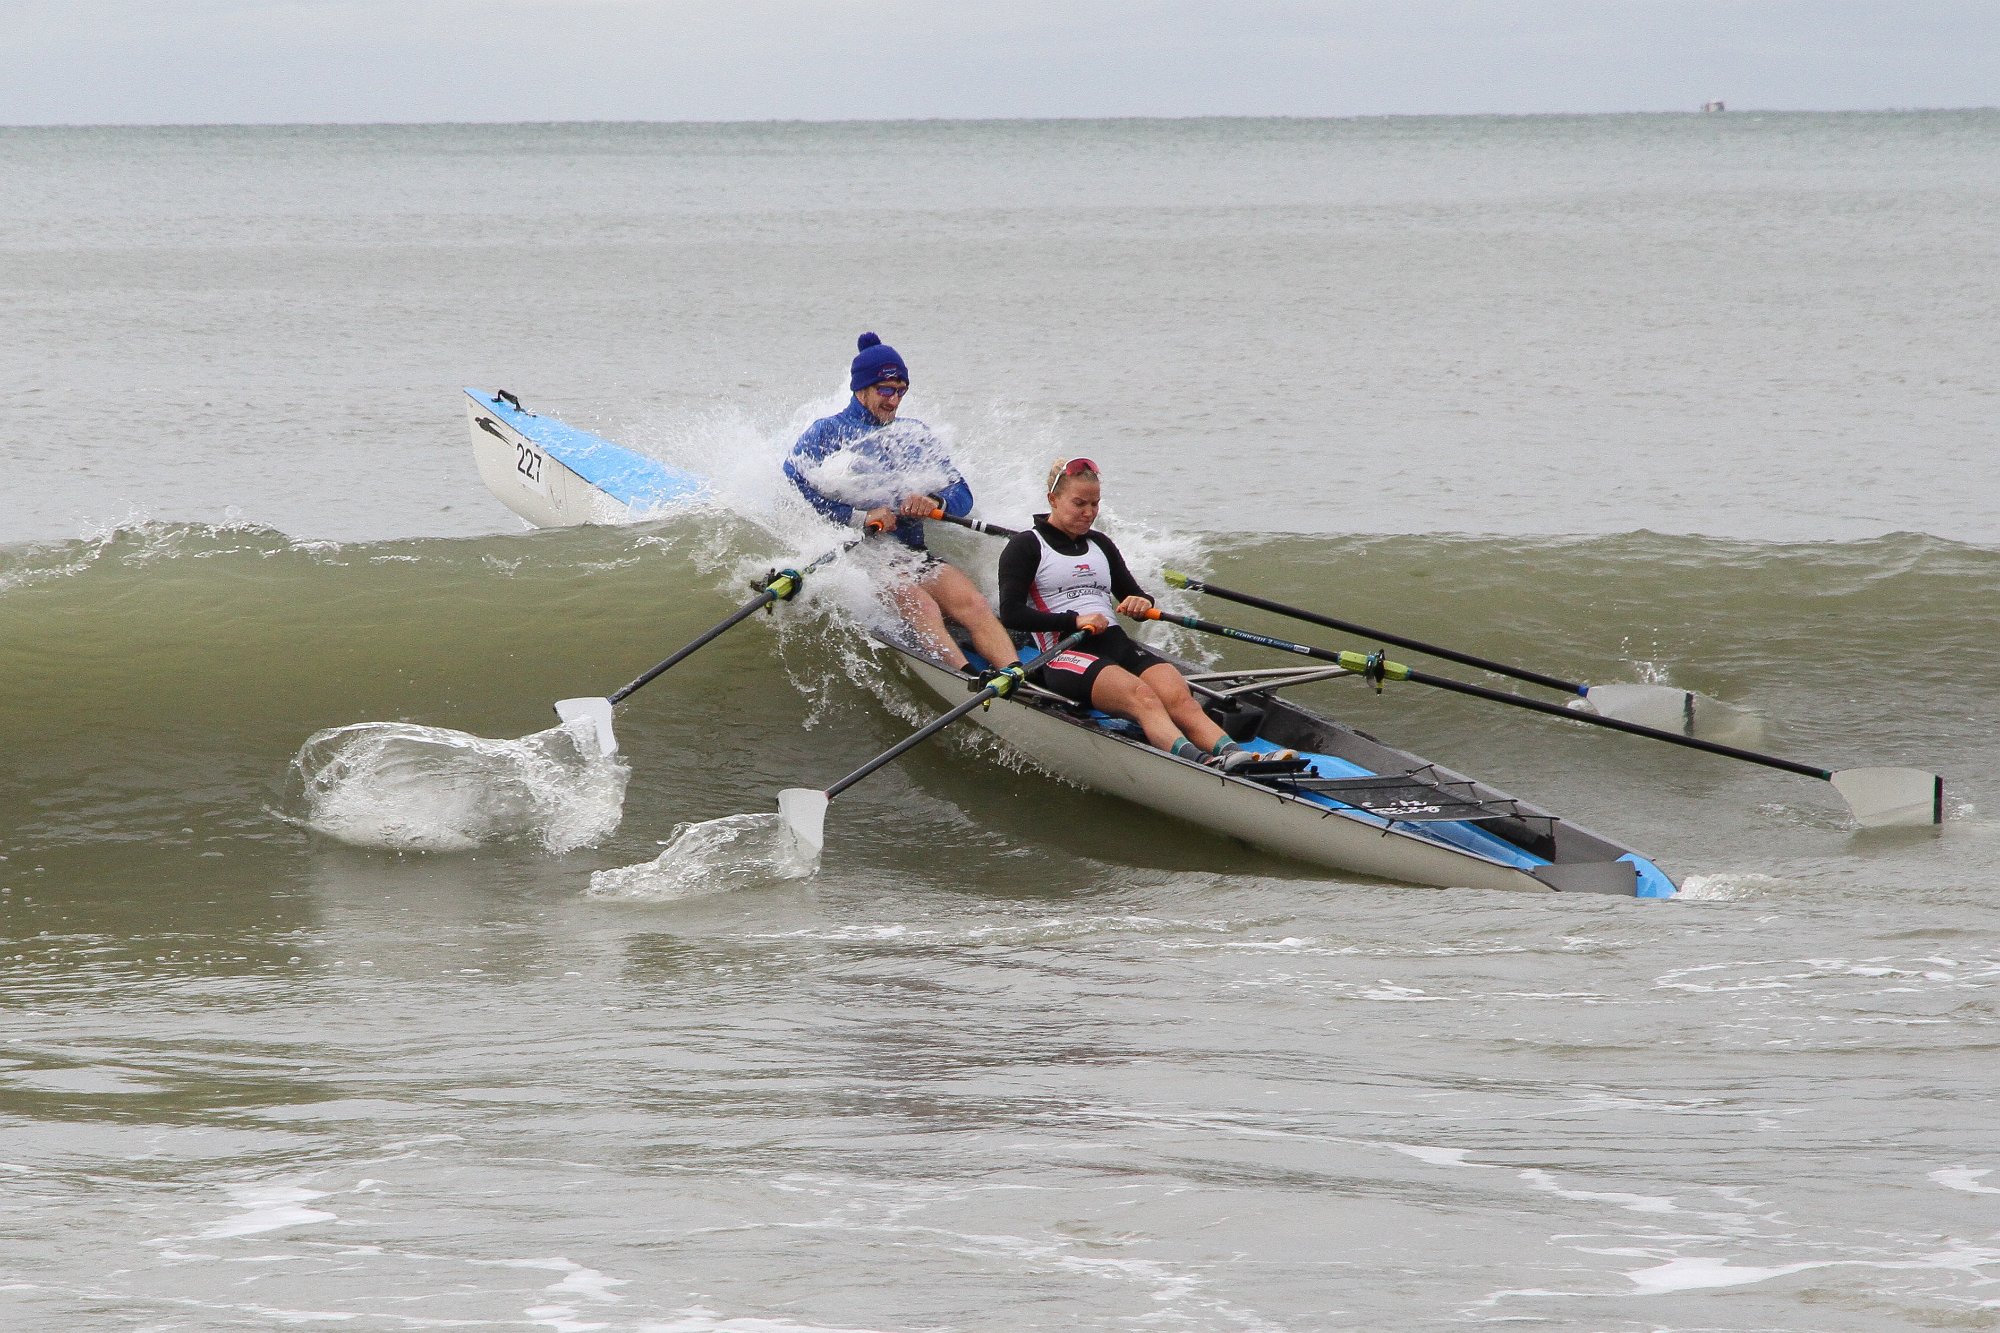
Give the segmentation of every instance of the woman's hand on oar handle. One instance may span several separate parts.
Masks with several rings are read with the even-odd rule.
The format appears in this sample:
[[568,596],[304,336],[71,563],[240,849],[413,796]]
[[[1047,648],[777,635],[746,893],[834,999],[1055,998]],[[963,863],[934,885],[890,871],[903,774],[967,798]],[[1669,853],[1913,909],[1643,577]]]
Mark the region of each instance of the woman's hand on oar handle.
[[1111,627],[1112,622],[1099,612],[1079,613],[1076,618],[1076,628],[1094,635],[1099,634]]
[[1158,619],[1152,599],[1142,594],[1135,594],[1125,598],[1119,602],[1117,609],[1120,614],[1136,620]]

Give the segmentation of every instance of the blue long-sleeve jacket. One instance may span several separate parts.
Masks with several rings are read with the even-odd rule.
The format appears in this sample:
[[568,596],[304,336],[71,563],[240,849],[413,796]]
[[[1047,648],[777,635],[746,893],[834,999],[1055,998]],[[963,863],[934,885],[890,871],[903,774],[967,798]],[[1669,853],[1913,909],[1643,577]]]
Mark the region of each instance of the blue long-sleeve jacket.
[[[855,397],[842,412],[813,422],[794,445],[784,464],[784,473],[816,510],[837,522],[850,525],[859,513],[881,506],[894,508],[910,494],[937,494],[946,512],[960,517],[971,512],[973,493],[927,427],[915,419],[899,418],[885,426]],[[892,536],[919,551],[925,548],[923,519],[899,517]],[[844,452],[849,455],[836,481],[829,478],[829,460]]]

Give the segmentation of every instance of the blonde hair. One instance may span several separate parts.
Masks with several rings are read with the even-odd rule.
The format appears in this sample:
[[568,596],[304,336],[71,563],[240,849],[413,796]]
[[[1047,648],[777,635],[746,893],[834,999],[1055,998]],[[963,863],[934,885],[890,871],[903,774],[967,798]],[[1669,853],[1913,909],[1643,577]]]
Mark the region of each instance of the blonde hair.
[[1072,459],[1059,458],[1052,464],[1047,477],[1046,493],[1051,496],[1055,495],[1063,482],[1071,477],[1080,477],[1094,481],[1101,481],[1101,477],[1091,460],[1087,459],[1074,460],[1083,465],[1075,470],[1071,470]]

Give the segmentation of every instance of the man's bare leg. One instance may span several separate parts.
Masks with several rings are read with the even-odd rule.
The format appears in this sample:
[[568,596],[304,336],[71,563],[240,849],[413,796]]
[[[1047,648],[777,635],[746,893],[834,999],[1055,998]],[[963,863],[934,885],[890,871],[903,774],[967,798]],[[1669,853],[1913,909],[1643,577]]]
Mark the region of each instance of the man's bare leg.
[[889,596],[903,618],[917,633],[921,641],[949,666],[956,670],[964,670],[968,659],[952,639],[938,603],[921,584],[903,583],[892,589]]
[[918,585],[945,617],[966,629],[979,653],[994,667],[1005,667],[1018,661],[1018,653],[1006,629],[1001,625],[984,596],[968,576],[953,566],[938,564],[920,580]]

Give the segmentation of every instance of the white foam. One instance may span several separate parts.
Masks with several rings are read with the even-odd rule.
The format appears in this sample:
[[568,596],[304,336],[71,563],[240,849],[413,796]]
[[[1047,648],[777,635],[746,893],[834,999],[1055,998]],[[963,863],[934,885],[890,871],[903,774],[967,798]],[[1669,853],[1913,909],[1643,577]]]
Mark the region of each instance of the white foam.
[[883,1330],[855,1327],[797,1323],[791,1320],[754,1317],[729,1317],[706,1307],[691,1306],[677,1312],[668,1324],[647,1324],[647,1333],[884,1333]]
[[618,827],[630,770],[614,756],[603,756],[581,723],[572,723],[515,740],[492,740],[449,729],[379,721],[328,729],[309,738],[291,764],[310,828],[353,845],[397,850],[462,851],[504,838],[533,839],[557,854],[599,842]]
[[1751,1285],[1815,1269],[1833,1266],[1836,1261],[1819,1261],[1770,1266],[1735,1265],[1724,1259],[1701,1257],[1672,1258],[1653,1268],[1631,1271],[1625,1274],[1643,1293],[1660,1294]]
[[239,1237],[335,1220],[335,1213],[304,1205],[328,1197],[327,1192],[308,1190],[294,1186],[266,1183],[225,1186],[233,1202],[243,1211],[200,1232],[203,1239]]
[[1527,1169],[1518,1174],[1535,1189],[1572,1201],[1608,1203],[1626,1210],[1647,1213],[1669,1213],[1681,1211],[1676,1202],[1670,1198],[1621,1192],[1576,1190],[1561,1186],[1553,1174],[1541,1169]]
[[1929,1178],[1940,1186],[1969,1193],[2000,1195],[2000,1188],[1979,1183],[1985,1177],[1992,1173],[1992,1168],[1975,1169],[1960,1165],[1941,1169],[1930,1173]]
[[1786,882],[1764,874],[1724,872],[1706,875],[1698,874],[1686,876],[1676,896],[1685,901],[1732,901],[1771,896],[1774,890],[1782,889]]
[[817,861],[801,849],[775,813],[737,814],[678,827],[661,853],[650,862],[594,872],[588,893],[592,898],[660,902],[703,897],[805,877],[814,870]]
[[1471,1150],[1440,1147],[1429,1145],[1390,1143],[1389,1147],[1396,1151],[1431,1165],[1466,1167],[1481,1169],[1498,1169],[1492,1164],[1472,1162],[1468,1160]]

